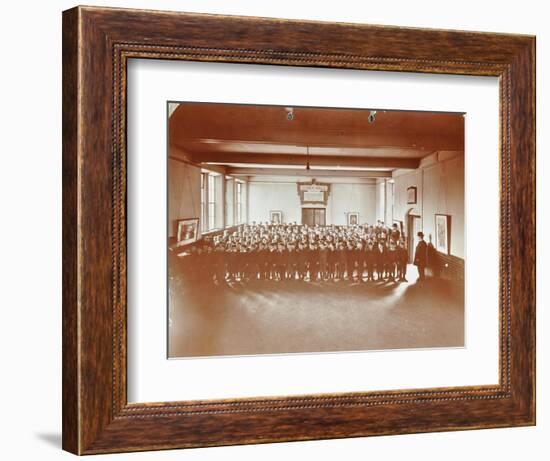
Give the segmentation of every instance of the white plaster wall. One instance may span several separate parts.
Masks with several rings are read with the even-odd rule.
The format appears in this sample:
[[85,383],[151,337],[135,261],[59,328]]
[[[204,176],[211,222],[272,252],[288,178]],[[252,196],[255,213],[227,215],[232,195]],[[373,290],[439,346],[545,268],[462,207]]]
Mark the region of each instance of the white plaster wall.
[[385,222],[386,208],[386,196],[385,179],[378,179],[376,184],[375,201],[375,221],[380,220]]
[[287,223],[295,221],[298,223],[301,221],[301,213],[300,200],[297,191],[297,187],[296,183],[269,183],[249,182],[249,192],[248,201],[249,205],[248,214],[248,222],[251,223],[254,221],[261,222],[269,221],[270,217],[269,214],[270,210],[283,211],[283,222]]
[[[394,177],[395,184],[394,189],[394,219],[403,221],[405,226],[407,225],[406,218],[407,211],[420,216],[422,220],[422,228],[427,240],[430,233],[435,239],[435,214],[446,214],[451,216],[451,243],[450,250],[452,255],[463,258],[465,254],[465,238],[464,234],[465,224],[464,191],[465,193],[464,158],[464,153],[440,152],[423,160],[420,167],[416,170],[408,172],[397,172]],[[417,186],[417,205],[407,204],[407,188],[411,186]]]
[[169,158],[168,163],[168,231],[169,237],[175,237],[176,228],[176,221],[180,219],[200,217],[200,169],[191,165]]
[[[422,169],[416,169],[394,177],[394,206],[393,219],[403,221],[406,226],[405,216],[409,211],[413,214],[422,216]],[[417,204],[407,204],[407,188],[411,186],[417,187]]]
[[427,236],[431,234],[435,239],[435,214],[446,214],[451,216],[451,227],[450,231],[451,243],[450,248],[451,254],[463,258],[465,253],[464,236],[465,223],[464,208],[464,156],[460,156],[423,168],[423,221],[424,232]]
[[[249,222],[262,222],[269,221],[269,210],[279,210],[283,212],[283,220],[287,223],[295,221],[301,223],[301,205],[296,183],[254,182],[249,182]],[[333,183],[326,208],[326,224],[333,224],[342,225],[346,224],[346,212],[359,212],[359,223],[374,223],[376,218],[376,186],[371,184],[363,184],[359,183],[345,184]],[[316,205],[311,207],[322,207]]]
[[[327,224],[343,225],[347,224],[346,213],[351,212],[359,212],[359,223],[363,224],[366,223],[373,224],[376,220],[376,185],[359,184],[332,184],[329,198],[327,206]],[[328,221],[329,217],[329,209],[330,211],[330,221]]]

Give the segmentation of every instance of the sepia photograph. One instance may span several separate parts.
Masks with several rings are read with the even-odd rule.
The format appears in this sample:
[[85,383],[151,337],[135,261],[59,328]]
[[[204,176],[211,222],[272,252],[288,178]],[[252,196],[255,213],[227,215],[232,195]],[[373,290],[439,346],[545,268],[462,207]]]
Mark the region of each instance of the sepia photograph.
[[175,101],[167,103],[168,131],[168,233],[167,237],[168,295],[168,358],[182,358],[394,350],[465,347],[465,234],[464,113],[353,108],[255,105]]
[[282,222],[282,212],[280,211],[270,211],[270,223],[273,224],[281,224]]
[[182,219],[177,221],[177,245],[180,246],[195,242],[197,240],[198,230],[198,226],[199,218],[195,218],[191,219]]
[[449,244],[448,246],[449,236],[449,227],[448,223],[450,216],[437,214],[435,217],[436,221],[436,241],[435,245],[437,250],[443,253],[447,254],[449,250]]

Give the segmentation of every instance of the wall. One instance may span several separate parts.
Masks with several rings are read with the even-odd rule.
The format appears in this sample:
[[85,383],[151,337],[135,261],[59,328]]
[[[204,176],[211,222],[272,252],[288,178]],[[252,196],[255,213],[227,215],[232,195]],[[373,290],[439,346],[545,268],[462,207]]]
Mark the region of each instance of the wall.
[[[407,172],[400,171],[394,172],[394,219],[403,221],[404,225],[407,225],[406,215],[408,213],[420,216],[422,221],[422,228],[427,240],[430,233],[435,238],[435,214],[447,214],[451,216],[451,225],[450,229],[451,241],[450,249],[451,255],[463,258],[465,253],[464,240],[464,157],[463,153],[451,152],[440,152],[431,155],[422,160],[420,167],[416,170]],[[417,186],[417,204],[407,204],[407,188],[411,186]]]
[[286,223],[296,221],[298,224],[301,220],[301,214],[300,199],[298,195],[296,183],[271,183],[249,182],[248,189],[248,223],[270,221],[269,210],[279,211],[283,211],[283,221]]
[[385,180],[385,205],[386,203],[385,209],[384,222],[390,226],[393,222],[393,209],[392,205],[393,201],[394,185],[393,180]]
[[386,200],[386,183],[385,179],[376,179],[375,204],[375,217],[376,217],[375,221],[385,221],[385,214],[386,210],[385,206]]
[[175,237],[176,229],[176,221],[179,219],[200,217],[201,194],[200,187],[200,168],[169,158],[168,163],[168,233],[169,237]]
[[[249,223],[254,221],[259,222],[269,221],[269,210],[279,210],[283,212],[283,219],[285,223],[294,222],[301,223],[301,205],[296,183],[257,182],[251,181],[249,185]],[[326,224],[347,225],[346,212],[359,212],[359,223],[374,223],[376,218],[376,186],[371,184],[351,183],[341,184],[335,183],[331,185],[331,190],[326,208]],[[324,207],[322,206],[310,205],[313,207]]]
[[[359,223],[374,223],[376,220],[376,186],[368,184],[332,184],[329,198],[327,206],[327,224],[343,225],[347,224],[347,219],[346,212],[359,212]],[[329,212],[330,210],[330,221],[328,221]]]
[[[176,223],[178,219],[197,217],[201,217],[201,197],[200,182],[201,168],[169,158],[168,185],[168,228],[169,237],[174,237],[176,232]],[[215,177],[216,187],[216,200],[215,225],[217,229],[231,226],[235,224],[234,216],[235,210],[234,200],[235,196],[233,179],[225,181],[225,175],[219,175]],[[243,200],[247,199],[243,187]],[[201,228],[199,224],[199,239],[201,235]]]
[[465,206],[464,201],[464,154],[448,158],[445,153],[439,153],[436,163],[423,167],[423,208],[422,221],[425,235],[433,235],[435,245],[435,214],[446,214],[451,216],[450,236],[451,240],[450,249],[450,254],[464,259],[465,251],[464,242],[465,238],[464,233]]
[[[404,172],[400,171],[394,173],[394,207],[393,216],[394,220],[402,220],[406,226],[405,216],[409,212],[415,215],[422,216],[422,172],[419,168],[418,170],[408,171]],[[413,186],[417,187],[417,204],[407,204],[407,189],[409,186]]]

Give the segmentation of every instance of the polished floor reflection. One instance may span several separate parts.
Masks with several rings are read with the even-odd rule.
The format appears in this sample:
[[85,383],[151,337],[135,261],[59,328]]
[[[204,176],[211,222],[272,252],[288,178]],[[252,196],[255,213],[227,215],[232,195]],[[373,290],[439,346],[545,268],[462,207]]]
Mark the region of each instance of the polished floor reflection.
[[187,287],[181,278],[175,276],[170,285],[169,357],[185,357],[351,351],[412,348],[453,347],[464,347],[464,288],[447,281],[429,278],[423,282],[417,282],[416,267],[410,266],[408,270],[408,282],[352,282],[254,281],[242,286],[239,282],[222,286],[197,283]]

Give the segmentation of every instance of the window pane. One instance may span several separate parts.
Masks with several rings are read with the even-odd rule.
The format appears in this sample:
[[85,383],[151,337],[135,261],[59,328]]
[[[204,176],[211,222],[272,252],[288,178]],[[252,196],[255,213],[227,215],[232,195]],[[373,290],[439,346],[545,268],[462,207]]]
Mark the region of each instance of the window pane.
[[236,203],[237,224],[241,224],[242,222],[242,183],[238,182],[237,184]]
[[215,228],[215,211],[216,189],[215,185],[216,183],[216,176],[211,174],[206,174],[206,180],[208,189],[207,198],[208,202],[205,206],[205,215],[207,223],[205,229],[210,230]]
[[200,176],[201,180],[201,205],[200,209],[201,219],[201,227],[203,231],[207,230],[208,228],[207,222],[206,219],[206,201],[205,178],[205,174],[203,173],[202,172]]
[[213,203],[209,203],[208,208],[208,227],[209,229],[213,229],[215,226],[215,204]]
[[215,176],[209,174],[208,179],[209,197],[209,201],[213,201],[215,196]]

